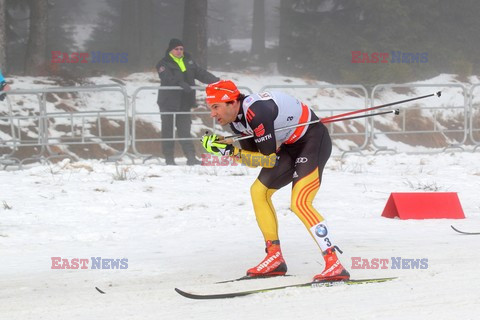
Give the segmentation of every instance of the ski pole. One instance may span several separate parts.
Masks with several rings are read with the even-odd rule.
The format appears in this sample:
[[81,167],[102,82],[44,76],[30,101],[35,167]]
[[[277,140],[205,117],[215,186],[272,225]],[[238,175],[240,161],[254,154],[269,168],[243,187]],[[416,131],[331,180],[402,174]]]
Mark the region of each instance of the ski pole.
[[[289,126],[280,128],[273,130],[276,132],[285,130],[298,127],[316,123],[320,122],[323,123],[329,123],[333,122],[350,120],[355,119],[368,117],[392,113],[396,115],[400,114],[399,109],[394,109],[396,110],[392,110],[381,112],[370,114],[356,116],[340,118],[335,119],[327,118],[309,121],[309,122]],[[252,135],[244,136],[238,135],[231,136],[225,137],[219,142],[230,144],[234,143],[233,142],[247,139],[255,137]]]
[[[391,113],[400,114],[398,109],[389,111],[382,113],[383,112],[372,114],[355,117],[346,117],[348,116],[363,112],[366,112],[386,107],[408,102],[426,98],[433,96],[441,97],[441,91],[438,92],[418,97],[407,99],[385,104],[362,109],[335,115],[328,117],[323,118],[319,120],[315,120],[308,122],[298,124],[275,129],[275,132],[289,129],[307,125],[319,122],[328,123],[338,121],[348,120],[366,117],[384,114],[387,113]],[[230,144],[236,141],[248,139],[253,137],[253,135],[243,136],[238,134],[225,137],[219,141],[224,143],[228,143]]]
[[433,96],[441,97],[441,91],[438,91],[438,92],[427,95],[422,96],[403,100],[398,101],[381,105],[353,111],[341,114],[335,115],[328,117],[322,119],[327,120],[329,120],[337,118],[339,118],[351,115],[363,112],[366,112],[382,108],[399,104],[417,100],[422,99]]
[[325,123],[329,123],[338,121],[342,121],[355,119],[368,117],[386,114],[392,113],[396,115],[398,115],[400,112],[401,111],[398,109],[386,111],[370,114],[349,117],[348,117],[333,119],[328,119],[324,118],[320,120],[320,122]]

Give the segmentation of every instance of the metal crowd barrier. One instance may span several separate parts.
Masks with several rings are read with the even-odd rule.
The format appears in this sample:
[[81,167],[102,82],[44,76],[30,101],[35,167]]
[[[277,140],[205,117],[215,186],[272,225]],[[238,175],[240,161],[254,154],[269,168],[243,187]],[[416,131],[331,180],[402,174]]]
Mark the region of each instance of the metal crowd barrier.
[[470,128],[470,138],[474,146],[474,151],[480,147],[480,94],[478,100],[475,99],[474,93],[480,86],[480,84],[475,84],[470,88],[469,93],[469,103],[470,111],[469,116],[470,122],[469,120]]
[[[171,139],[162,139],[160,133],[161,114],[171,114],[175,122],[177,116],[186,115],[209,118],[202,121],[195,119],[192,128],[209,129],[220,134],[229,133],[209,117],[209,111],[181,112],[160,112],[156,103],[156,90],[181,90],[180,87],[147,86],[138,88],[132,93],[130,110],[125,86],[115,84],[109,85],[52,88],[29,90],[12,90],[7,93],[7,110],[0,114],[0,126],[3,131],[0,136],[0,163],[6,166],[14,164],[21,165],[27,161],[47,161],[56,157],[68,157],[77,158],[75,154],[67,150],[65,146],[95,145],[108,148],[114,154],[105,160],[110,161],[120,160],[126,155],[136,158],[160,157],[160,153],[156,151],[156,145],[165,140],[197,140],[199,137],[177,138],[174,125]],[[265,85],[260,91],[276,89],[298,96],[299,91],[310,91],[308,95],[302,94],[302,102],[310,106],[320,118],[369,107],[375,105],[382,93],[388,92],[388,96],[381,101],[389,103],[397,91],[413,93],[430,87],[432,92],[442,88],[443,94],[437,106],[422,105],[425,101],[418,101],[413,105],[398,105],[402,112],[393,121],[389,118],[387,126],[386,115],[327,124],[334,143],[342,153],[369,151],[377,152],[390,152],[423,153],[444,151],[450,149],[463,149],[468,145],[474,146],[473,152],[480,146],[480,99],[476,95],[480,84],[473,85],[467,90],[464,84],[404,84],[400,85],[380,84],[374,87],[369,95],[367,89],[360,85],[328,85]],[[79,94],[89,92],[119,93],[121,99],[112,107],[100,107],[95,110],[82,111],[81,107],[70,110],[53,109],[47,98],[48,94],[72,93]],[[392,148],[385,142],[389,139],[395,141],[418,141],[423,140],[425,144],[435,142],[434,147],[420,146],[405,148]],[[14,107],[12,97],[19,95],[34,95],[36,101],[34,105],[27,107]],[[150,130],[147,135],[139,133],[141,121],[160,134],[153,137]],[[35,153],[29,157],[19,157],[16,152],[25,147],[31,148]],[[147,105],[140,106],[139,99],[140,92],[150,94]],[[115,135],[105,134],[105,126],[121,126]],[[336,108],[339,104],[336,92],[348,93],[343,95],[341,105],[348,107]],[[197,90],[199,98],[204,98],[203,87],[192,87]],[[240,91],[248,94],[253,92],[249,87],[239,87]],[[325,104],[320,106],[315,103],[319,95]],[[423,122],[431,125],[414,127],[411,125]],[[55,129],[59,125],[64,127],[61,134]],[[99,103],[94,100],[83,105]],[[211,127],[206,125],[211,120]],[[395,145],[402,147],[401,142]],[[111,94],[105,100],[111,99]]]
[[[137,123],[142,122],[156,123],[160,121],[162,115],[172,115],[174,124],[176,123],[177,116],[182,115],[186,115],[202,117],[207,117],[212,124],[210,128],[202,125],[203,129],[208,129],[214,132],[223,132],[222,128],[215,122],[215,119],[210,119],[210,111],[176,112],[160,112],[156,100],[157,98],[156,91],[179,90],[184,90],[180,87],[176,86],[144,86],[136,89],[132,95],[131,132],[131,148],[134,155],[145,160],[154,158],[158,158],[162,155],[158,152],[161,141],[173,141],[190,140],[197,141],[198,137],[181,138],[176,136],[175,125],[173,125],[172,138],[162,138],[159,132],[158,136],[139,137]],[[139,93],[145,91],[151,91],[155,91],[154,95],[155,99],[146,110],[140,110],[138,103],[139,97]],[[202,97],[204,88],[200,86],[193,86],[192,89],[198,90],[198,96]],[[243,92],[253,93],[248,87],[242,87],[237,87]],[[197,125],[193,122],[192,129]],[[138,149],[146,149],[143,152]],[[149,121],[145,120],[152,119]]]
[[[393,119],[394,127],[391,120],[386,124],[383,117],[371,117],[371,144],[376,149],[375,153],[382,152],[429,153],[441,152],[450,149],[462,149],[467,139],[469,130],[468,117],[467,90],[463,84],[379,84],[372,89],[371,98],[371,106],[391,102],[392,98],[384,100],[380,103],[375,103],[375,99],[381,90],[387,90],[387,94],[391,96],[395,94],[395,90],[400,91],[411,90],[413,96],[420,96],[426,93],[418,93],[419,89],[428,88],[428,94],[441,91],[442,95],[399,105],[400,114]],[[391,137],[393,140],[403,142],[403,144],[396,143],[397,147],[392,148],[377,141],[381,139],[388,141]],[[426,106],[426,104],[433,105],[435,106]]]
[[[83,145],[102,145],[111,148],[110,152],[114,154],[106,159],[113,161],[120,159],[125,155],[128,149],[129,139],[128,99],[125,88],[120,85],[104,85],[73,87],[64,87],[9,91],[7,96],[8,110],[8,115],[0,118],[0,120],[8,121],[11,129],[8,139],[0,140],[0,148],[8,148],[12,152],[1,155],[0,163],[4,165],[21,165],[29,161],[38,161],[43,162],[55,158],[63,157],[78,158],[74,153],[65,150],[64,146]],[[53,93],[82,93],[85,92],[118,92],[121,96],[123,103],[119,103],[119,108],[98,110],[80,111],[66,105],[62,106],[67,110],[61,111],[57,109],[52,110],[51,105],[47,100],[47,95]],[[12,106],[12,99],[9,97],[18,95],[37,95],[38,103],[30,114],[25,115],[23,110],[17,111]],[[124,127],[122,134],[118,135],[105,135],[103,126],[113,119],[123,121]],[[31,147],[34,154],[20,159],[15,154],[23,147]],[[55,126],[63,126],[67,133],[58,134]],[[23,132],[26,128],[30,129],[27,133],[37,132],[36,137],[29,137]],[[112,145],[123,145],[118,149],[110,147]],[[108,95],[107,99],[112,98]]]
[[[7,115],[0,116],[0,122],[4,128],[9,128],[9,134],[3,132],[0,141],[0,150],[10,150],[8,151],[2,151],[0,158],[0,164],[7,166],[16,164],[20,165],[22,160],[14,155],[19,146],[42,146],[43,126],[44,126],[41,114],[40,113],[40,107],[42,98],[41,95],[34,93],[38,101],[38,111],[27,115],[16,114],[13,109],[11,104],[11,100],[9,96],[18,92],[18,90],[14,91],[10,91],[5,101],[8,107]],[[23,121],[32,121],[38,125],[38,134],[36,139],[32,137],[30,139],[22,138],[21,123]]]

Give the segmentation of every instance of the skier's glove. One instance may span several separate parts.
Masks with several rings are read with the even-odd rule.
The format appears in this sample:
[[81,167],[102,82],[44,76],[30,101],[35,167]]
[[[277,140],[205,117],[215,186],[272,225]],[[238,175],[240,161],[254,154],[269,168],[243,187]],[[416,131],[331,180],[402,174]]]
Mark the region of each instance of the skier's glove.
[[228,156],[233,155],[235,149],[233,145],[219,142],[219,139],[217,135],[213,134],[214,135],[204,135],[202,138],[202,145],[208,153],[218,156]]

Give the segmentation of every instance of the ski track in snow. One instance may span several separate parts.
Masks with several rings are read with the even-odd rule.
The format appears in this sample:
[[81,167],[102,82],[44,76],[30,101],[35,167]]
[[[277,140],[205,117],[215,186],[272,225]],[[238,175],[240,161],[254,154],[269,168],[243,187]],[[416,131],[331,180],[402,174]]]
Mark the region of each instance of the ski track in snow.
[[[323,269],[323,258],[298,218],[289,210],[290,186],[280,190],[272,197],[276,206],[284,255],[292,277],[239,282],[217,285],[213,282],[239,277],[264,257],[263,239],[256,224],[248,189],[260,170],[241,167],[168,167],[152,163],[130,166],[88,161],[72,164],[68,160],[52,165],[34,165],[20,171],[0,171],[1,196],[0,217],[0,319],[99,319],[105,317],[119,319],[305,319],[316,317],[328,319],[476,319],[480,309],[478,237],[459,235],[450,228],[451,224],[468,231],[480,231],[480,165],[478,153],[462,152],[434,155],[391,155],[334,157],[328,162],[321,188],[314,202],[315,207],[327,218],[336,243],[345,253],[339,257],[355,278],[399,276],[397,280],[388,283],[324,288],[296,288],[226,300],[198,301],[186,299],[173,291],[174,287],[199,293],[216,293],[273,286],[308,281]],[[391,192],[420,192],[429,190],[458,192],[467,220],[409,220],[387,219],[380,216]],[[128,258],[128,269],[110,270],[51,270],[51,258]],[[351,269],[351,257],[390,259],[396,257],[428,260],[428,269]],[[124,172],[125,180],[118,180],[118,171]],[[100,295],[95,286],[107,293]]]

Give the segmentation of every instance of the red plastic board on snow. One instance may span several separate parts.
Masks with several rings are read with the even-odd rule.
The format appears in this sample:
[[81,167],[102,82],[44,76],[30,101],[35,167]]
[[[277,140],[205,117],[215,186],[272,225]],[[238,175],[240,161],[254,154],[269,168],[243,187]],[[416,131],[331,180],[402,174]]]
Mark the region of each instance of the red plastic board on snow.
[[383,217],[390,218],[398,217],[401,219],[437,219],[441,218],[454,219],[463,219],[465,218],[463,210],[456,192],[423,192],[419,193],[391,193],[382,214]]

